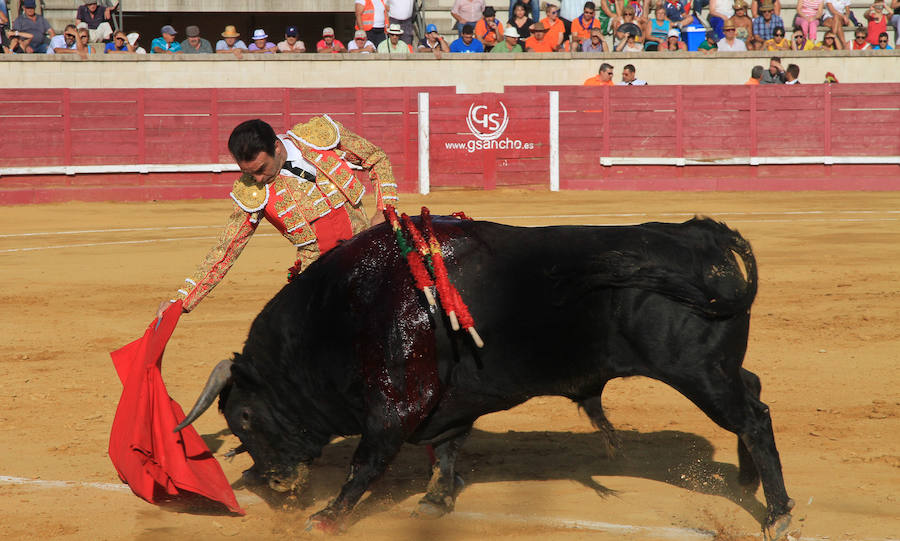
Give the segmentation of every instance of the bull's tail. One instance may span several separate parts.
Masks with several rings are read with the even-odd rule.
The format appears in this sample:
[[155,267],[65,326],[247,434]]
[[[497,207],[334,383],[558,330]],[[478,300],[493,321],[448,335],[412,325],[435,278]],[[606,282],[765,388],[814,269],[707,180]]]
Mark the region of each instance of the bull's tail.
[[750,309],[757,291],[757,268],[751,245],[739,233],[722,224],[706,218],[696,218],[682,224],[645,224],[640,228],[646,228],[635,248],[629,246],[605,252],[595,257],[589,265],[587,282],[591,288],[602,287],[634,288],[656,292],[686,305],[707,318],[726,318]]

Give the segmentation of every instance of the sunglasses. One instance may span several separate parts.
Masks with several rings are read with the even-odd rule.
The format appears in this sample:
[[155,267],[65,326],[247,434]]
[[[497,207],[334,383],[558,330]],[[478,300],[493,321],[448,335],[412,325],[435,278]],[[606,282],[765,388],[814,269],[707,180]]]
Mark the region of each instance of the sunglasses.
[[557,14],[558,12],[558,10],[551,10],[553,11],[548,11],[548,14],[553,15]]
[[878,39],[879,43],[886,43],[889,41],[886,39]]
[[737,30],[734,29],[724,29],[724,32],[733,32]]
[[797,36],[792,37],[796,40],[802,39],[804,37],[801,35],[795,35]]
[[778,37],[782,37],[786,34],[782,33],[774,33],[774,36]]
[[65,34],[65,37],[73,38],[77,37],[73,34],[67,34],[69,33]]

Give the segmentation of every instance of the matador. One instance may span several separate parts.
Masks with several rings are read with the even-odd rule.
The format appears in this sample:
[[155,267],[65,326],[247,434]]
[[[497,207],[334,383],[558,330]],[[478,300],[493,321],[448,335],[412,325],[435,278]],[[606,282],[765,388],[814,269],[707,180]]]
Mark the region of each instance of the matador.
[[[223,279],[255,231],[262,217],[268,220],[297,250],[297,262],[290,272],[299,272],[338,243],[383,220],[382,210],[386,204],[395,206],[398,196],[389,159],[379,147],[348,130],[326,115],[296,125],[284,135],[276,135],[271,126],[261,120],[250,120],[236,126],[229,139],[228,146],[242,173],[230,193],[234,205],[224,230],[194,274],[185,280],[172,301],[182,298],[184,311],[189,312]],[[368,170],[378,210],[370,220],[361,202],[366,188],[354,173],[354,169]],[[169,302],[163,302],[161,312]]]

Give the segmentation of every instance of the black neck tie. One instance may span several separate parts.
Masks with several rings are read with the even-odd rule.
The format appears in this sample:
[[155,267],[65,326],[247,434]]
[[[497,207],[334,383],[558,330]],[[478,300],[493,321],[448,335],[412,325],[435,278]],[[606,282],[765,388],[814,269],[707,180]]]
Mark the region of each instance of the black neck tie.
[[289,161],[285,161],[284,166],[283,164],[282,169],[287,170],[299,177],[303,179],[311,182],[315,182],[316,176],[301,168]]

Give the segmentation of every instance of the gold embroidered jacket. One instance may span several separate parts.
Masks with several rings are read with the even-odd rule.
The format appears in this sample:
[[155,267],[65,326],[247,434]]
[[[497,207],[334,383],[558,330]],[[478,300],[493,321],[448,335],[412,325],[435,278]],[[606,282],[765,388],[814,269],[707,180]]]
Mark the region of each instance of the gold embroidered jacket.
[[235,205],[223,232],[195,272],[178,290],[176,299],[184,299],[184,311],[191,311],[224,277],[244,248],[263,217],[275,226],[282,235],[298,249],[298,257],[304,269],[321,254],[312,224],[318,219],[332,212],[348,212],[354,235],[368,227],[369,220],[361,202],[366,188],[353,172],[353,168],[367,169],[376,192],[376,200],[379,210],[386,204],[396,205],[397,191],[389,159],[381,149],[324,115],[295,126],[282,138],[289,155],[302,156],[301,167],[315,170],[314,182],[283,169],[273,182],[266,184],[255,183],[251,177],[244,175],[235,182],[231,195]]

